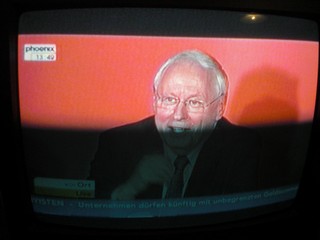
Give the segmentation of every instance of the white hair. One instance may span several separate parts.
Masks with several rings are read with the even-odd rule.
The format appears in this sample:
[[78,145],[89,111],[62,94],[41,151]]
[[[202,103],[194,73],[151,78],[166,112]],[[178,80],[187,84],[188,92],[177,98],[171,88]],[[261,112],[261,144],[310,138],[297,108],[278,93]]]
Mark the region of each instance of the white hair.
[[227,76],[218,61],[206,54],[200,51],[196,50],[189,50],[180,53],[168,59],[160,68],[155,76],[154,81],[154,91],[156,92],[162,78],[164,74],[169,67],[175,63],[188,60],[194,62],[198,64],[205,69],[212,73],[213,79],[211,80],[216,81],[219,91],[219,95],[223,95],[226,96],[228,91],[228,81]]

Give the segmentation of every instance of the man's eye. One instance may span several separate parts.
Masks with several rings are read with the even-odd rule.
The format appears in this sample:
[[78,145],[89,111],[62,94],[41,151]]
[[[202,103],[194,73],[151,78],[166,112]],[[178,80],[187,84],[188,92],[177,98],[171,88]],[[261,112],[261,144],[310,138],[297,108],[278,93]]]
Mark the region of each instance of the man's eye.
[[203,106],[203,102],[202,101],[194,100],[189,100],[189,102],[188,102],[190,107],[199,108]]
[[177,103],[177,99],[173,97],[168,97],[164,98],[164,101],[163,102],[167,104],[176,104]]

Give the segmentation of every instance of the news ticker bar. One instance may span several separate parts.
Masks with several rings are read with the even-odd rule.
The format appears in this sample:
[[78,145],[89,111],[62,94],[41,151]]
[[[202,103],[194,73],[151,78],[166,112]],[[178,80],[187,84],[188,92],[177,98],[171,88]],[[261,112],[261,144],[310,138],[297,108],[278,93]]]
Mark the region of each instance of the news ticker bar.
[[124,218],[137,218],[154,217],[177,216],[224,212],[251,208],[273,204],[295,199],[298,189],[298,185],[291,185],[286,187],[267,189],[258,191],[227,195],[176,199],[143,200],[123,201],[119,201],[99,199],[80,199],[64,198],[48,197],[33,195],[32,199],[33,208],[35,212],[44,214],[64,216],[93,217]]

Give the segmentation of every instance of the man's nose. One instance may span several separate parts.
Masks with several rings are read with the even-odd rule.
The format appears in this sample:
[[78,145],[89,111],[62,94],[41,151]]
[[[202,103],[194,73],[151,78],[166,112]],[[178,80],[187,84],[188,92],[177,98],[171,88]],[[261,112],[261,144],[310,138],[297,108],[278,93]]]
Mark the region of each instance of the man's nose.
[[174,119],[177,120],[183,120],[188,118],[188,111],[185,103],[181,101],[182,102],[179,102],[175,109],[174,114]]

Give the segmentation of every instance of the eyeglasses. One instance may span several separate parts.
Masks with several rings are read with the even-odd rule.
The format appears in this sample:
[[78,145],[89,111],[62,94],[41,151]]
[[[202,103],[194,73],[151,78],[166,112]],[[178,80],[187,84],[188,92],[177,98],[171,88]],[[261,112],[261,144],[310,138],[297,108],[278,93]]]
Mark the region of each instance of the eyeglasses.
[[[220,98],[224,94],[220,94],[220,95],[207,104],[203,101],[193,98],[188,99],[182,102],[185,106],[186,107],[188,112],[193,113],[202,113],[212,104]],[[175,110],[181,101],[178,97],[168,96],[161,97],[157,94],[157,102],[159,107],[169,110]]]

